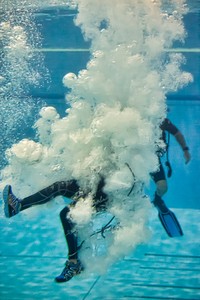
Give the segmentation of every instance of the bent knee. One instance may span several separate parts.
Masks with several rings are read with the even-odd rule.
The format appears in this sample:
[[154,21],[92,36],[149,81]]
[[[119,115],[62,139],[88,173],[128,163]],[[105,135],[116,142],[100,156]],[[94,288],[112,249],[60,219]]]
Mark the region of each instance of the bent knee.
[[63,207],[65,208],[61,210],[60,213],[60,218],[61,220],[66,219],[68,212],[69,214],[69,209],[66,205],[66,207]]
[[161,180],[156,183],[157,190],[157,194],[161,197],[167,192],[168,188],[166,180]]

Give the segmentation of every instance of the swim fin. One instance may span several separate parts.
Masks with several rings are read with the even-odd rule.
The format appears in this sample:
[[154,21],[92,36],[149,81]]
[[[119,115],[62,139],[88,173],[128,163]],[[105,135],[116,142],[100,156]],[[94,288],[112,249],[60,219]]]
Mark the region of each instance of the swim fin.
[[155,193],[155,197],[153,202],[154,206],[158,209],[158,216],[160,221],[169,237],[176,237],[184,235],[181,227],[174,213],[168,208],[163,200]]
[[170,210],[167,211],[169,212],[164,213],[160,212],[159,211],[158,216],[160,220],[160,221],[169,237],[174,237],[183,236],[183,232],[181,227],[174,213]]

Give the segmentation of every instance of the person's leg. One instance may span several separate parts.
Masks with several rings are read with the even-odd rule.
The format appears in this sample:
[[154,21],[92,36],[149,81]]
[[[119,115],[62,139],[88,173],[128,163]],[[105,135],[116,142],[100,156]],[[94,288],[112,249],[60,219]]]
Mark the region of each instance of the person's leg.
[[[69,181],[65,181],[57,182],[46,188],[32,195],[21,200],[16,197],[12,192],[12,189],[10,185],[6,186],[3,191],[4,205],[4,209],[6,217],[11,217],[15,215],[21,211],[26,209],[34,205],[38,205],[43,204],[60,195],[70,198],[73,198],[77,193],[78,195],[79,187],[75,180],[71,180]],[[77,236],[75,230],[75,225],[70,218],[68,214],[70,209],[66,206],[60,213],[60,217],[64,231],[68,247],[68,255],[69,259],[67,260],[65,268],[59,276],[54,279],[58,282],[64,282],[69,280],[75,275],[79,274],[83,269],[82,265],[78,258]]]
[[156,208],[164,213],[168,211],[168,209],[165,204],[163,200],[162,201],[162,196],[166,193],[168,188],[165,174],[164,169],[160,160],[159,158],[159,170],[156,172],[151,174],[152,177],[156,185],[156,189],[154,197],[154,199],[152,202]]
[[156,194],[160,197],[161,197],[166,193],[167,193],[168,188],[166,179],[162,179],[160,180],[159,180],[155,182],[156,186]]
[[75,225],[70,218],[68,214],[70,210],[68,207],[65,207],[60,213],[60,218],[64,232],[66,240],[68,247],[68,256],[69,260],[74,260],[72,261],[76,262],[78,258],[77,236],[77,233],[75,229]]
[[27,197],[22,200],[21,201],[21,211],[30,207],[34,205],[38,205],[43,204],[48,202],[52,199],[58,196],[64,196],[69,198],[73,198],[74,195],[79,191],[79,187],[76,181],[77,180],[71,180],[67,181],[62,181],[56,182],[49,186],[32,195]]
[[15,215],[21,211],[27,209],[32,206],[34,205],[38,205],[43,204],[60,195],[70,198],[74,198],[72,197],[79,191],[79,187],[76,181],[77,180],[70,180],[68,181],[63,181],[57,182],[49,186],[34,194],[23,199],[19,199],[13,194],[11,186],[9,185],[6,186],[3,191],[4,206],[4,210],[6,217],[11,217]]
[[83,266],[78,258],[77,233],[75,227],[75,225],[71,219],[70,220],[69,213],[70,209],[66,206],[60,213],[60,217],[64,232],[66,240],[68,247],[68,259],[65,264],[65,266],[61,274],[55,278],[55,281],[59,283],[68,281],[74,276],[79,274],[84,270]]

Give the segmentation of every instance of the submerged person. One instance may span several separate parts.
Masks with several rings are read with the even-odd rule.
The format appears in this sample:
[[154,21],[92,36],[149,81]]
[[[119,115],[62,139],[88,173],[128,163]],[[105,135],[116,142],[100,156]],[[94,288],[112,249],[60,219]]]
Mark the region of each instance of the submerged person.
[[[60,217],[68,247],[68,258],[61,274],[54,279],[58,282],[65,282],[69,280],[74,276],[82,272],[84,268],[78,257],[78,249],[79,251],[77,234],[75,225],[71,219],[69,214],[70,210],[70,206],[74,206],[79,199],[87,197],[86,193],[80,189],[78,182],[74,179],[70,180],[57,182],[32,195],[22,199],[17,198],[13,193],[10,185],[7,185],[4,189],[3,193],[4,203],[4,208],[5,216],[9,218],[14,216],[20,212],[33,206],[43,204],[58,196],[63,196],[73,200],[72,204],[63,208],[60,213]],[[161,215],[166,215],[170,212],[161,197],[167,192],[167,185],[165,173],[159,158],[160,168],[156,173],[151,174],[156,184],[157,188],[153,202],[160,212]],[[182,134],[175,125],[173,125],[169,119],[165,119],[161,126],[163,133],[163,138],[165,141],[165,131],[167,131],[175,137],[182,148],[183,149],[186,163],[190,162],[190,154],[184,138]],[[105,182],[104,178],[100,178],[95,194],[93,196],[93,208],[97,212],[108,209],[108,196],[104,191]],[[168,235],[173,236],[174,232],[170,232],[170,228],[168,228],[168,223],[163,223],[165,229],[169,230]],[[172,219],[170,225],[174,223],[176,227],[178,223],[175,217],[171,214]]]
[[[88,196],[80,188],[79,184],[76,180],[72,179],[73,180],[63,181],[57,182],[45,188],[34,194],[23,199],[17,198],[12,191],[12,187],[10,185],[6,185],[3,191],[4,207],[4,212],[6,217],[9,218],[14,216],[20,212],[31,207],[35,205],[39,205],[44,204],[48,202],[52,199],[58,196],[63,196],[72,199],[73,201],[70,205],[63,208],[60,213],[60,217],[66,240],[68,247],[68,258],[65,264],[65,266],[61,274],[55,278],[56,282],[64,282],[69,281],[72,277],[81,273],[84,268],[81,262],[78,257],[78,239],[75,224],[72,220],[69,215],[70,210],[70,206],[74,206],[79,199]],[[103,188],[105,184],[104,178],[100,178],[95,194],[93,196],[93,207],[96,212],[102,211],[106,210],[108,202],[107,194],[103,192]]]
[[[165,173],[161,160],[160,156],[161,156],[165,153],[161,152],[158,151],[159,166],[158,171],[155,172],[151,174],[152,177],[156,185],[156,190],[153,202],[154,206],[158,209],[159,213],[159,217],[161,222],[163,225],[169,236],[173,236],[173,234],[174,233],[170,232],[170,229],[166,223],[165,216],[169,217],[168,214],[171,215],[173,223],[177,224],[178,229],[182,234],[180,226],[176,219],[175,215],[169,210],[162,198],[163,196],[167,191],[168,187]],[[169,144],[168,143],[166,139],[166,133],[173,135],[180,146],[183,152],[184,157],[186,165],[191,159],[191,156],[189,151],[189,147],[187,146],[186,141],[183,135],[179,129],[167,118],[166,117],[160,126],[160,127],[162,131],[162,139],[166,145],[166,151],[168,151]],[[169,163],[168,160],[166,164],[169,168],[169,171],[171,171],[171,168]],[[172,176],[171,175],[170,173],[168,177]]]

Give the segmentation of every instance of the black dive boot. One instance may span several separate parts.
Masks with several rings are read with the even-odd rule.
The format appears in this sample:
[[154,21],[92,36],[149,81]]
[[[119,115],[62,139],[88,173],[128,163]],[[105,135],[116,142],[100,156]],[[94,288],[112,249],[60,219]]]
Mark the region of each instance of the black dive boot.
[[6,217],[9,218],[19,213],[20,212],[21,204],[21,200],[19,199],[13,194],[12,189],[10,185],[6,185],[3,191],[4,208],[4,212]]
[[68,281],[73,278],[72,277],[81,273],[84,269],[84,268],[80,261],[78,259],[77,263],[74,263],[70,261],[66,261],[65,266],[65,267],[60,275],[55,278],[55,281],[59,283]]

